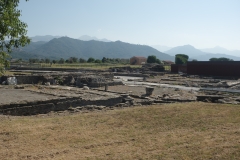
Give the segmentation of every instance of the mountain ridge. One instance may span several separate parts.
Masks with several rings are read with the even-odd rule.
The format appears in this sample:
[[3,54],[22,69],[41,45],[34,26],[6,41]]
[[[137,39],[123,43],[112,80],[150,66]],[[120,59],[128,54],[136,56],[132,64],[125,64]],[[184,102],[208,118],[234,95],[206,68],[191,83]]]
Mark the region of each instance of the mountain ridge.
[[240,50],[229,50],[219,46],[215,46],[217,47],[211,48],[201,49],[201,51],[211,53],[226,54],[234,56],[240,56]]
[[93,36],[93,37],[87,35],[83,35],[77,39],[84,41],[88,41],[92,40],[106,42],[112,42],[112,41],[105,38],[101,39],[96,38],[98,37]]
[[[88,41],[84,41],[67,37],[61,37],[59,38],[55,38],[43,44],[36,47],[35,42],[31,43],[30,46],[25,47],[21,48],[21,52],[31,53],[43,57],[55,59],[58,58],[58,59],[63,58],[65,59],[71,57],[84,58],[86,59],[91,57],[101,59],[104,57],[111,58],[130,58],[133,56],[144,56],[146,57],[150,55],[154,55],[161,60],[170,60],[174,61],[174,57],[168,55],[164,53],[160,52],[153,48],[149,46],[132,44],[124,42],[119,41],[111,42],[105,42],[92,40]],[[31,46],[35,46],[35,48],[33,47]]]
[[34,42],[43,41],[47,42],[55,38],[59,38],[62,36],[54,36],[50,35],[47,35],[43,36],[38,36],[30,37],[31,41]]
[[228,55],[223,53],[212,53],[204,52],[190,45],[185,45],[181,46],[175,47],[163,53],[166,53],[170,55],[175,56],[177,54],[185,54],[189,56],[189,59],[195,59],[199,61],[209,61],[210,58],[219,58],[223,57],[235,60],[235,61],[239,61],[240,59],[240,57],[232,55]]
[[165,52],[166,53],[170,55],[175,56],[177,54],[185,54],[189,56],[190,57],[199,56],[205,53],[201,51],[190,45],[184,45],[182,46],[178,46],[171,49]]

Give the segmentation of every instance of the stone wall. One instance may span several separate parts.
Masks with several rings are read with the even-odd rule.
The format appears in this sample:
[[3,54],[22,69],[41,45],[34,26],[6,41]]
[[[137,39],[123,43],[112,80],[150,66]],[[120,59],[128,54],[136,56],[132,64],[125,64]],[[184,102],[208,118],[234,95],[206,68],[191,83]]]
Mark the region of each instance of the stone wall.
[[44,81],[44,77],[43,76],[33,75],[28,75],[30,76],[26,75],[19,75],[17,76],[2,76],[1,78],[1,82],[6,81],[8,77],[16,77],[17,80],[17,84],[37,84]]

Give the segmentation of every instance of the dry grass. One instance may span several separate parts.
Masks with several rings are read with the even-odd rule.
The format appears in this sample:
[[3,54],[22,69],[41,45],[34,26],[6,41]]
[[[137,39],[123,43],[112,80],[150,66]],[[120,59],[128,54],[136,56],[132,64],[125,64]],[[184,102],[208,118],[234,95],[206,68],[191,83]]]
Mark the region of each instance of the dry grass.
[[102,112],[96,112],[82,113],[67,115],[46,115],[27,117],[0,117],[0,159],[78,159],[190,159],[238,159],[240,156],[240,106],[212,104],[206,103],[187,103],[185,104],[174,104],[155,106],[129,108]]
[[119,64],[103,63],[80,63],[66,64],[68,63],[60,64],[43,64],[45,63],[41,64],[42,67],[51,68],[66,68],[66,69],[68,68],[83,69],[85,68],[88,69],[105,70],[110,68],[111,67],[128,67],[130,66],[132,68],[140,68],[143,66],[141,65],[137,65],[123,64]]

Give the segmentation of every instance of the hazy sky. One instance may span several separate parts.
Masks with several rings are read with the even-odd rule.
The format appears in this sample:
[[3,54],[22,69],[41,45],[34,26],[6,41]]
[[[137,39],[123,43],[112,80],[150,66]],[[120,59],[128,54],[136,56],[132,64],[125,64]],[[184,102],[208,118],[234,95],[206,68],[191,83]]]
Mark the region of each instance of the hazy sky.
[[211,48],[216,46],[220,46],[231,50],[236,49],[240,50],[240,0],[30,0],[27,2],[24,0],[20,0],[19,8],[23,11],[21,19],[28,24],[28,36],[45,35],[66,36],[74,38],[78,38],[83,35],[95,36],[98,38],[106,38],[113,41],[120,40],[126,42],[137,44],[156,45],[164,45],[172,47],[183,45],[190,44],[198,48]]

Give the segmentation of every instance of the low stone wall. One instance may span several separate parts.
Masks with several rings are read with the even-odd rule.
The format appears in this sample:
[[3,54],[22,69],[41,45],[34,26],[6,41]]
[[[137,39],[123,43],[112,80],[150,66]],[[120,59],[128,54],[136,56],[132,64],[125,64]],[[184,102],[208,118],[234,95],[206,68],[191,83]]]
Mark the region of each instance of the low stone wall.
[[114,106],[117,104],[122,102],[122,97],[120,96],[118,97],[100,100],[93,100],[95,101],[80,99],[82,98],[69,98],[55,99],[46,101],[42,101],[30,102],[26,104],[12,104],[4,105],[0,106],[0,114],[10,115],[21,116],[32,115],[41,114],[45,114],[52,111],[62,111],[66,110],[70,107],[75,107],[91,105],[102,106]]
[[36,76],[32,75],[30,76],[15,76],[17,79],[17,83],[20,84],[36,84],[40,83],[44,81],[44,77],[42,76]]

